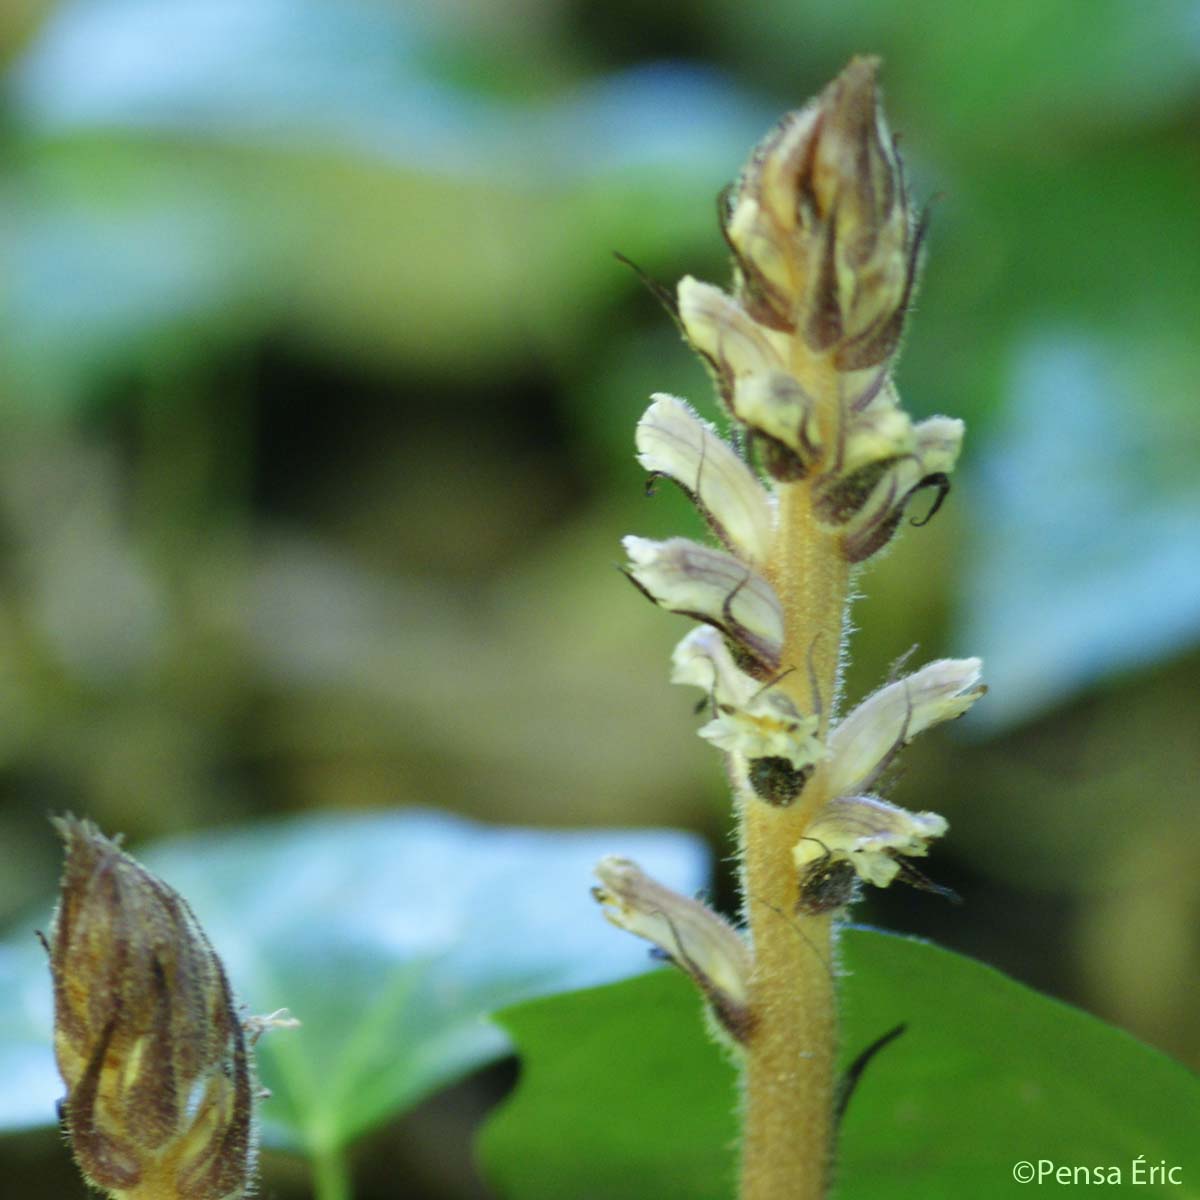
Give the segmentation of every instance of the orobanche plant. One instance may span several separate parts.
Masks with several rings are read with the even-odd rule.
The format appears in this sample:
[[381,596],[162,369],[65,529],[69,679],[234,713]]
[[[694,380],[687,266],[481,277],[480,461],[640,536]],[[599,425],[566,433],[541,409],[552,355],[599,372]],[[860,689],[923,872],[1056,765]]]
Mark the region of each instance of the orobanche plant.
[[626,537],[629,578],[660,607],[699,622],[674,650],[672,681],[702,689],[709,718],[698,733],[722,752],[732,786],[745,931],[737,929],[696,900],[672,893],[627,859],[602,860],[596,894],[612,922],[651,941],[691,976],[707,1000],[716,1031],[734,1047],[742,1067],[742,1200],[796,1200],[824,1196],[829,1185],[840,1085],[836,1076],[838,923],[863,883],[884,887],[897,879],[932,887],[912,864],[948,826],[936,812],[906,812],[876,794],[887,767],[917,733],[963,714],[983,693],[979,659],[938,660],[887,684],[840,720],[836,718],[855,572],[893,540],[916,493],[934,489],[928,518],[945,497],[963,437],[962,421],[940,415],[915,423],[901,405],[891,376],[919,266],[923,226],[914,216],[895,145],[880,110],[876,58],[856,58],[820,96],[782,120],[755,150],[736,185],[721,200],[721,225],[735,265],[731,292],[685,276],[672,305],[687,341],[706,363],[733,428],[732,445],[679,398],[657,394],[636,428],[638,460],[651,474],[675,481],[692,498],[720,545]]

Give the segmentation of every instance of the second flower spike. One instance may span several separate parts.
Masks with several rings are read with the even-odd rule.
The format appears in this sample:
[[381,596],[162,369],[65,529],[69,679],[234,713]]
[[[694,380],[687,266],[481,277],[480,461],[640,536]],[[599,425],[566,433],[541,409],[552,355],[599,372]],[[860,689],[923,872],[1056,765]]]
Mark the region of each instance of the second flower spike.
[[255,1156],[253,1106],[256,1089],[247,1039],[223,968],[185,900],[89,823],[69,817],[55,821],[67,849],[60,900],[49,940],[55,1011],[54,1042],[58,1067],[67,1089],[62,1118],[75,1157],[84,1177],[113,1196],[130,1200],[239,1200],[251,1188]]

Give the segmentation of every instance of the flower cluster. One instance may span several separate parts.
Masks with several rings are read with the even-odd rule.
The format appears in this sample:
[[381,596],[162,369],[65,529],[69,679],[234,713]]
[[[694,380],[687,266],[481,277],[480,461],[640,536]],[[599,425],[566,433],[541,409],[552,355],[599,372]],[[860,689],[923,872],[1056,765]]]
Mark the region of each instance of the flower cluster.
[[[913,220],[897,152],[878,105],[875,59],[858,58],[806,108],[788,115],[755,151],[740,180],[723,201],[723,230],[734,257],[735,287],[732,295],[686,276],[677,291],[678,318],[688,340],[708,365],[727,411],[745,430],[767,474],[784,483],[812,477],[816,515],[850,562],[864,562],[890,541],[914,492],[931,486],[944,496],[962,443],[962,422],[939,416],[914,424],[902,408],[889,376],[914,290],[924,227]],[[798,366],[798,354],[837,373],[839,397],[835,412],[813,395],[812,382]]]
[[[711,716],[698,733],[725,753],[742,803],[791,810],[820,773],[819,791],[799,806],[791,831],[795,913],[814,916],[845,908],[863,882],[885,887],[896,878],[924,881],[905,859],[922,855],[947,826],[939,814],[906,812],[875,794],[882,776],[900,749],[920,731],[963,714],[983,692],[978,659],[938,660],[881,688],[836,724],[819,707],[834,704],[832,678],[821,681],[799,645],[797,618],[777,590],[793,577],[783,560],[794,551],[781,513],[801,511],[812,562],[829,562],[844,574],[878,553],[896,534],[911,496],[925,487],[937,490],[927,521],[945,497],[964,433],[962,422],[941,415],[915,423],[902,408],[891,375],[918,269],[922,230],[912,215],[896,149],[879,110],[875,59],[859,58],[807,107],[786,117],[754,152],[740,179],[722,200],[722,230],[733,255],[734,285],[730,294],[687,276],[677,287],[676,312],[685,338],[709,366],[719,397],[757,467],[679,398],[657,394],[636,428],[637,459],[652,477],[672,479],[691,498],[720,545],[626,537],[627,575],[657,605],[700,622],[674,650],[672,680],[704,691]],[[696,902],[670,893],[621,860],[605,860],[598,893],[612,921],[651,941],[695,978],[727,1033],[745,1040],[751,957],[739,934]]]
[[[898,877],[922,881],[904,859],[927,855],[929,842],[947,831],[946,819],[933,812],[908,812],[872,792],[902,747],[921,731],[962,715],[984,692],[978,659],[939,660],[876,691],[836,725],[824,743],[817,737],[815,717],[800,718],[785,695],[763,688],[738,670],[722,638],[707,626],[689,633],[676,649],[674,681],[700,687],[712,696],[717,715],[698,732],[730,755],[733,774],[743,774],[760,801],[790,805],[818,763],[823,764],[829,800],[819,807],[791,851],[797,874],[796,912],[813,916],[842,909],[855,898],[860,881],[883,887]],[[651,941],[694,978],[723,1028],[739,1042],[752,1022],[746,1004],[752,957],[740,934],[697,901],[670,892],[624,860],[606,859],[596,870],[604,886],[596,892],[614,923]]]

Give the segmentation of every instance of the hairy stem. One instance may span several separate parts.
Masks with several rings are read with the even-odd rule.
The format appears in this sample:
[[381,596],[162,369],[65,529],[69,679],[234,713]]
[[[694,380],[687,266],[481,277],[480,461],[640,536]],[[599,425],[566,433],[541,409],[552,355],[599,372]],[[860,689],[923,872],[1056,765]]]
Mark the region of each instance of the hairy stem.
[[[823,771],[819,767],[795,803],[782,809],[742,796],[743,887],[756,964],[750,993],[755,1030],[746,1048],[741,1200],[817,1200],[826,1194],[831,1161],[837,1027],[834,970],[834,927],[831,915],[807,916],[795,913],[798,885],[792,851],[816,813],[829,798]],[[792,672],[781,683],[804,712],[822,712],[822,733],[827,728],[836,696],[850,573],[831,538],[819,529],[813,517],[811,491],[806,481],[780,489],[780,527],[768,573],[785,609],[785,642],[781,665]],[[823,384],[828,412],[836,412],[837,378],[830,373],[811,382]]]

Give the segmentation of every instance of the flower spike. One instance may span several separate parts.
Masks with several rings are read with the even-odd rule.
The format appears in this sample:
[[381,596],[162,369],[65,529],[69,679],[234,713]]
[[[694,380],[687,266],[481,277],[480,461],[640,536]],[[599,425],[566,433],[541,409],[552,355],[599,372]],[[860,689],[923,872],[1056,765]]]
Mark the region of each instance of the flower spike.
[[249,1044],[266,1025],[252,1027],[250,1037],[237,1013],[225,970],[185,901],[88,822],[67,817],[53,821],[67,847],[61,895],[48,945],[55,1003],[55,1056],[68,1092],[63,1106],[64,1124],[77,1163],[88,1181],[123,1200],[159,1196],[182,1200],[239,1200],[253,1183],[256,1133],[252,1106],[257,1093]]
[[[978,659],[942,660],[884,686],[841,720],[836,719],[857,570],[891,543],[918,492],[933,493],[908,524],[925,525],[946,498],[963,439],[963,423],[948,416],[917,419],[903,407],[891,374],[914,294],[926,225],[911,207],[900,159],[881,110],[876,58],[859,57],[815,98],[769,131],[718,203],[719,226],[733,259],[733,282],[727,290],[688,276],[678,284],[672,309],[686,340],[711,371],[718,399],[734,427],[728,445],[681,401],[658,395],[637,429],[638,460],[652,473],[672,478],[690,494],[725,548],[712,550],[681,538],[658,542],[626,537],[629,577],[662,608],[699,620],[672,653],[672,681],[702,690],[700,736],[721,750],[734,795],[740,885],[754,966],[740,937],[700,906],[659,889],[631,864],[606,859],[598,894],[615,923],[652,940],[695,978],[745,1052],[741,1196],[820,1200],[829,1194],[830,1147],[836,1143],[836,941],[840,917],[866,884],[886,886],[896,879],[944,894],[912,865],[948,827],[938,813],[905,811],[878,795],[890,764],[916,733],[964,713],[983,693]],[[762,478],[737,453],[744,447]]]

